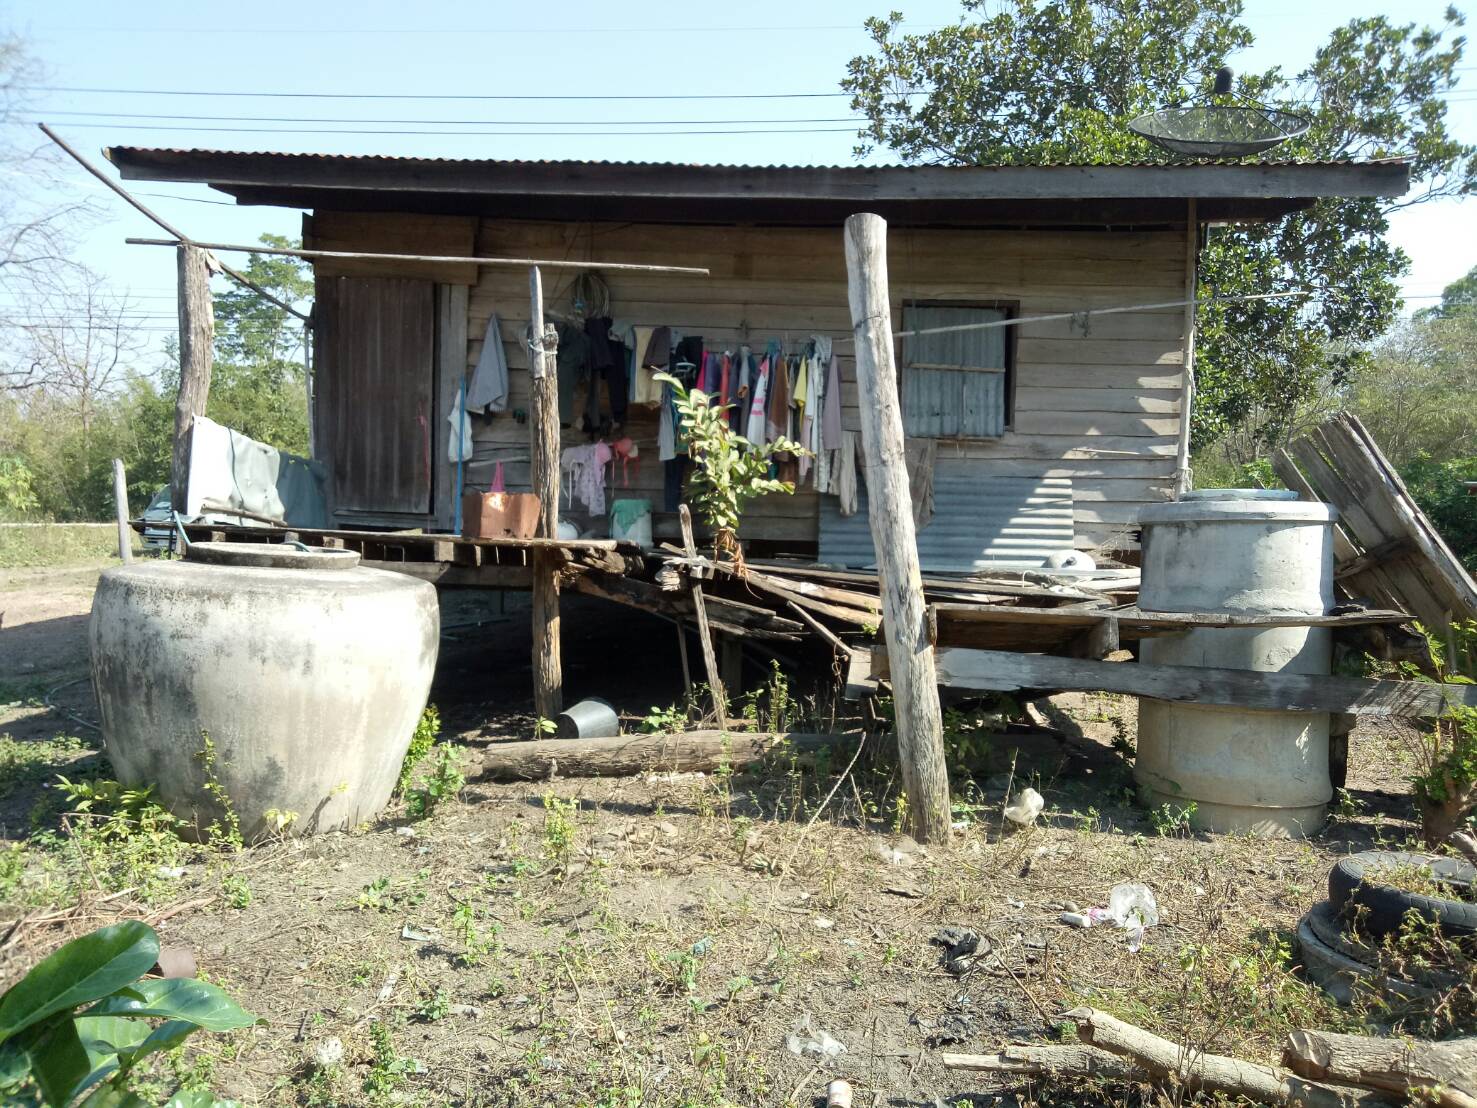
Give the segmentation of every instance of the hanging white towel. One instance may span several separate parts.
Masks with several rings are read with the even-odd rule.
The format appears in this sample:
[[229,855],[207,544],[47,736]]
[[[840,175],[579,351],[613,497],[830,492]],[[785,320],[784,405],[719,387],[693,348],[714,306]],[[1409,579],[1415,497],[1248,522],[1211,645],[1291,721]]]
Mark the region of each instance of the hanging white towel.
[[848,516],[855,514],[858,506],[857,458],[858,450],[858,434],[852,431],[843,431],[833,474],[836,493],[839,499],[839,510],[841,515]]
[[448,438],[448,461],[454,464],[472,460],[474,447],[471,422],[463,405],[460,390],[458,396],[447,418],[451,428]]

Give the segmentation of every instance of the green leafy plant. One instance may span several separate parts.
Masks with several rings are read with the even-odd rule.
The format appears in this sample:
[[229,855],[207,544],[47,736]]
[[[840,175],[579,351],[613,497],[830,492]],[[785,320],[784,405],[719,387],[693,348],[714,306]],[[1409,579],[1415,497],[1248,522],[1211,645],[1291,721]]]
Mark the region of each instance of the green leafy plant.
[[428,705],[421,714],[414,731],[399,773],[394,795],[401,796],[407,795],[413,783],[414,772],[430,752],[439,734],[440,728],[439,712],[434,705]]
[[419,1065],[415,1059],[401,1056],[396,1049],[390,1027],[382,1021],[376,1020],[370,1023],[372,1054],[371,1064],[362,1086],[369,1099],[369,1103],[377,1106],[396,1102],[396,1094],[406,1082],[409,1074],[417,1071]]
[[558,725],[556,721],[542,716],[536,718],[534,726],[534,739],[542,738],[556,734],[558,729]]
[[1191,830],[1191,821],[1197,810],[1197,806],[1193,801],[1180,806],[1167,802],[1148,811],[1149,819],[1156,833],[1163,838],[1183,834],[1189,834]]
[[697,509],[714,534],[714,557],[743,562],[737,536],[743,509],[750,500],[767,493],[794,493],[794,485],[769,476],[776,455],[789,453],[798,456],[809,454],[799,443],[783,438],[764,444],[755,444],[732,430],[727,414],[732,405],[715,405],[705,391],[687,388],[669,374],[655,374],[655,379],[670,385],[681,420],[680,433],[694,465],[688,484]]
[[[1426,727],[1409,732],[1407,742],[1416,763],[1411,782],[1421,816],[1423,841],[1433,850],[1444,845],[1453,833],[1464,830],[1477,802],[1477,708],[1450,702],[1441,716]],[[1435,677],[1423,672],[1410,661],[1391,666],[1369,659],[1375,672],[1394,672],[1409,680],[1471,685],[1477,670],[1477,621],[1469,620],[1452,624],[1442,639],[1417,623],[1416,628],[1425,636],[1435,668]]]
[[567,864],[573,848],[576,832],[574,816],[579,804],[575,799],[563,800],[551,793],[546,793],[543,798],[545,813],[543,832],[545,854],[560,866]]
[[239,851],[244,845],[238,816],[230,798],[219,778],[217,771],[219,757],[213,740],[207,732],[202,731],[202,748],[196,755],[200,762],[204,779],[204,789],[214,802],[220,813],[206,828],[206,840],[213,849]]
[[[149,1102],[130,1089],[130,1079],[138,1064],[156,1052],[175,1049],[200,1028],[223,1033],[258,1023],[218,987],[195,979],[144,979],[159,957],[158,936],[141,921],[127,921],[91,932],[60,947],[0,997],[0,1090],[8,1095],[7,1103],[37,1103],[53,1108],[76,1104],[81,1108],[148,1108]],[[202,1108],[233,1103],[206,1093],[180,1093],[170,1099],[166,1108]]]
[[444,742],[436,745],[434,749],[432,770],[424,780],[422,786],[411,791],[407,801],[408,812],[415,819],[427,818],[442,802],[458,795],[465,784],[465,776],[460,770],[461,750],[454,743]]
[[674,705],[664,708],[652,705],[651,711],[641,720],[641,731],[651,733],[675,733],[685,729],[687,720],[686,709]]

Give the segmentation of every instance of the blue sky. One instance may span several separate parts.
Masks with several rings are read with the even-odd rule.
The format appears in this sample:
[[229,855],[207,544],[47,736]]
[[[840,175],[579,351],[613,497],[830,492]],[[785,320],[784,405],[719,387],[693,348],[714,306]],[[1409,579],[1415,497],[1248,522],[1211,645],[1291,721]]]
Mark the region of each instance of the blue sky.
[[[22,0],[0,7],[0,22],[24,34],[48,71],[46,85],[98,89],[187,90],[201,95],[133,95],[116,92],[36,92],[30,117],[47,119],[89,156],[110,144],[511,158],[573,158],[765,163],[849,163],[856,137],[844,96],[773,100],[495,100],[264,98],[221,95],[230,92],[421,94],[488,96],[531,93],[597,97],[686,94],[834,92],[848,60],[868,46],[860,21],[898,6],[914,29],[936,26],[958,18],[958,0],[920,0],[711,3],[673,2],[518,4],[259,2],[249,5],[61,0]],[[1236,65],[1300,69],[1334,24],[1387,11],[1405,20],[1439,22],[1445,2],[1391,3],[1247,0],[1245,18],[1259,41]],[[104,215],[82,243],[82,257],[133,298],[147,325],[170,329],[174,265],[169,251],[122,245],[126,235],[151,234],[154,228],[78,171],[68,179],[104,200]],[[1477,263],[1477,201],[1431,203],[1395,216],[1393,238],[1414,260],[1405,291],[1415,309]],[[201,186],[144,185],[147,202],[199,240],[252,242],[260,232],[298,233],[298,213],[203,202],[220,197]],[[1477,50],[1450,116],[1458,137],[1477,142]],[[699,131],[717,128],[734,132],[805,128],[807,133],[637,134],[641,131]],[[271,117],[272,121],[147,119],[135,115]],[[333,133],[353,131],[462,131],[456,135]],[[231,132],[180,128],[237,127]]]

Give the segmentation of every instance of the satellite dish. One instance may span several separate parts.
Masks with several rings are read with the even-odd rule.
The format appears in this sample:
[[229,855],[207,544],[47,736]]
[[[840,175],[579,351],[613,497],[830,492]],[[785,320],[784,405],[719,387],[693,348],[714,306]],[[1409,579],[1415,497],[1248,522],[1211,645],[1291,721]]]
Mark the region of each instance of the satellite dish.
[[[1171,153],[1189,157],[1214,158],[1245,156],[1262,152],[1305,133],[1311,121],[1301,114],[1258,104],[1226,105],[1204,104],[1165,108],[1136,118],[1128,123],[1129,129]],[[1232,70],[1222,66],[1215,74],[1212,96],[1224,96],[1230,93],[1233,81]]]

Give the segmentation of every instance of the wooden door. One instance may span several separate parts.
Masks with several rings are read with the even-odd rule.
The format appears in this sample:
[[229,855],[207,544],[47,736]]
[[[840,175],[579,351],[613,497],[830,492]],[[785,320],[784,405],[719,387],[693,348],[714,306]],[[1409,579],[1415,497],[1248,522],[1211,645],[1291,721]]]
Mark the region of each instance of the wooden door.
[[330,467],[331,506],[336,513],[426,514],[431,510],[433,446],[438,440],[438,413],[434,410],[435,298],[432,280],[367,277],[334,277],[317,279],[315,308],[316,404],[319,456]]

